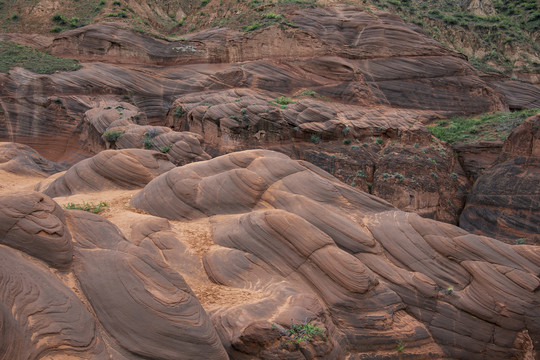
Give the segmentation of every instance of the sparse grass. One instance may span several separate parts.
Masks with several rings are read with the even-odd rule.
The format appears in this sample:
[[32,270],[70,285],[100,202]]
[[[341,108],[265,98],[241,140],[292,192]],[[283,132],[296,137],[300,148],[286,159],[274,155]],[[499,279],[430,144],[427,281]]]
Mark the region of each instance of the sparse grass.
[[325,341],[325,330],[315,325],[310,321],[306,321],[303,323],[292,323],[290,329],[284,328],[273,323],[273,329],[277,329],[281,332],[289,337],[289,342],[295,344],[299,344],[306,341],[308,342],[320,334]]
[[101,201],[100,203],[96,204],[95,204],[91,202],[84,202],[84,201],[81,203],[68,203],[63,206],[66,209],[70,209],[81,210],[97,214],[105,210],[105,209],[108,205],[108,203]]
[[0,41],[0,72],[6,73],[11,69],[15,67],[22,67],[34,72],[42,74],[50,74],[59,71],[71,71],[79,69],[81,66],[77,60],[69,59],[53,56],[26,46],[21,45],[10,42],[6,42]]
[[464,142],[472,142],[497,138],[497,139],[504,140],[514,128],[521,124],[525,119],[540,112],[540,109],[530,109],[517,112],[500,112],[487,114],[471,117],[457,117],[438,121],[433,125],[427,127],[433,135],[438,138],[449,143]]
[[[445,45],[468,56],[474,66],[483,71],[494,72],[510,72],[518,68],[523,71],[537,72],[540,68],[540,64],[529,63],[525,66],[515,64],[515,55],[511,52],[506,52],[507,44],[512,44],[511,48],[519,47],[522,53],[526,53],[538,57],[537,32],[540,28],[540,4],[535,0],[493,0],[493,5],[497,15],[489,16],[479,16],[470,12],[463,6],[464,2],[454,1],[427,0],[423,1],[399,0],[368,0],[374,5],[379,8],[399,15],[404,21],[418,25],[426,32]],[[472,38],[473,48],[467,51],[463,50],[463,38],[465,34]]]

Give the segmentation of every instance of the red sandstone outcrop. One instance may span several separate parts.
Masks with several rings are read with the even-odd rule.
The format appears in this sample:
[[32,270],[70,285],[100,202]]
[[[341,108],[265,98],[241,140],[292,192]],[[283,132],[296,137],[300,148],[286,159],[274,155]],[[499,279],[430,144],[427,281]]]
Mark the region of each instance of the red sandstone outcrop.
[[[213,312],[213,320],[230,354],[240,357],[244,354],[279,357],[284,352],[275,344],[279,334],[268,336],[272,322],[284,327],[291,326],[291,321],[312,320],[322,325],[329,344],[326,350],[300,347],[301,352],[328,358],[340,358],[345,350],[352,354],[385,352],[395,347],[396,336],[419,358],[434,357],[451,357],[462,358],[484,356],[503,359],[517,353],[514,344],[526,328],[533,341],[537,344],[539,330],[531,319],[538,317],[535,301],[540,281],[537,277],[540,268],[536,247],[513,247],[492,239],[471,235],[462,229],[401,212],[381,200],[343,185],[308,163],[292,161],[278,153],[258,150],[232,154],[175,169],[155,179],[131,200],[131,205],[161,217],[186,220],[211,217],[213,226],[212,236],[216,245],[204,256],[205,268],[211,279],[223,285],[264,290],[274,295],[259,303]],[[283,307],[283,292],[296,299],[289,309]],[[497,294],[493,298],[478,294]],[[225,261],[233,256],[237,261]]]
[[57,172],[63,170],[63,167],[43,157],[30,147],[26,145],[6,142],[0,142],[0,170],[18,174],[36,175],[47,176]]
[[[6,329],[0,340],[0,349],[11,358],[47,353],[57,356],[135,359],[142,356],[162,359],[229,358],[273,358],[340,359],[350,357],[470,358],[485,357],[496,359],[531,356],[540,339],[538,299],[540,264],[537,246],[512,246],[490,238],[473,235],[460,228],[399,211],[385,201],[347,186],[313,165],[268,150],[250,150],[174,168],[154,179],[133,197],[130,204],[155,216],[136,214],[145,219],[132,224],[128,237],[103,217],[80,211],[64,211],[44,194],[29,192],[0,196],[3,205],[0,214],[0,269],[4,283],[0,291],[0,312]],[[310,323],[321,332],[307,341],[292,342],[287,330],[300,323]],[[253,294],[236,303],[224,302],[223,291]],[[209,234],[190,238],[186,231],[196,223]],[[215,289],[210,293],[201,292],[201,285]],[[45,264],[59,270],[50,272]]]
[[84,192],[94,192],[109,189],[135,189],[143,186],[157,176],[170,170],[175,167],[164,154],[149,150],[135,149],[127,149],[123,150],[110,150],[101,152],[93,157],[82,161],[78,163],[65,172],[54,175],[49,179],[44,180],[35,189],[53,197],[69,195]]
[[540,114],[530,118],[512,132],[505,142],[500,155],[494,165],[483,173],[475,183],[467,199],[466,205],[460,219],[460,226],[469,231],[512,241],[522,237],[532,243],[538,243],[540,239],[540,178]]

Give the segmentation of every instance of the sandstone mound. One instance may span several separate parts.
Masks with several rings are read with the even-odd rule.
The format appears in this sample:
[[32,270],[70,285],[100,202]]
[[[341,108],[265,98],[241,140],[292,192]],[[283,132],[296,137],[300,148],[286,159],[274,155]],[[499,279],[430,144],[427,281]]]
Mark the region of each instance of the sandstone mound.
[[[128,242],[115,226],[97,215],[76,211],[66,213],[48,197],[40,193],[29,192],[0,197],[2,212],[0,219],[0,279],[0,318],[3,324],[0,345],[2,359],[37,358],[45,356],[55,357],[139,359],[144,356],[159,359],[226,359],[226,354],[208,317],[191,290],[180,275],[152,257],[150,253]],[[62,273],[49,271],[32,256],[45,261],[52,266],[62,268]]]
[[509,240],[513,242],[520,238],[528,239],[532,243],[538,243],[540,239],[540,177],[540,115],[536,115],[526,121],[512,132],[505,142],[501,153],[494,166],[484,172],[475,183],[467,199],[466,205],[460,219],[460,226],[469,231]]
[[93,157],[79,162],[64,173],[57,175],[38,184],[36,189],[52,197],[63,196],[84,192],[94,192],[109,189],[133,189],[142,187],[155,177],[175,167],[168,159],[166,155],[154,151],[138,149],[126,149],[124,150],[109,150],[101,152]]
[[[294,161],[276,152],[256,150],[236,153],[174,169],[152,181],[132,199],[131,204],[156,216],[186,220],[211,216],[214,245],[204,256],[205,269],[212,280],[226,286],[261,289],[267,293],[266,299],[241,306],[213,310],[212,318],[227,350],[232,356],[279,357],[294,351],[308,352],[310,357],[338,358],[344,354],[370,353],[374,356],[395,351],[396,338],[405,345],[413,358],[469,358],[483,356],[501,359],[519,355],[523,349],[539,343],[540,337],[538,302],[540,263],[537,247],[528,246],[513,247],[493,239],[471,235],[459,228],[401,212],[381,200],[346,186],[308,163]],[[323,347],[319,340],[283,350],[282,330],[304,321],[312,321],[324,329],[327,345]],[[284,306],[284,298],[292,299]]]
[[146,116],[139,111],[136,107],[128,103],[120,103],[105,105],[88,110],[85,114],[81,128],[85,138],[92,139],[96,143],[102,144],[104,139],[110,147],[118,149],[142,148],[159,151],[167,155],[170,161],[176,165],[183,165],[195,161],[207,160],[211,157],[203,150],[201,144],[202,138],[196,134],[188,132],[176,132],[167,127],[146,125]]
[[55,163],[46,159],[29,146],[21,144],[0,142],[0,170],[2,170],[17,174],[26,175],[30,175],[47,176],[62,170],[62,167]]

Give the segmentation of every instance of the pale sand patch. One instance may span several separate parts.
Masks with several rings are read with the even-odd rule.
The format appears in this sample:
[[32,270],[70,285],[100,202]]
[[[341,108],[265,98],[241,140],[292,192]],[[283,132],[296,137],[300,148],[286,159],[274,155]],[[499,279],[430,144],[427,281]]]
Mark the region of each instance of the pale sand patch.
[[22,191],[33,191],[37,183],[45,179],[39,176],[19,175],[4,171],[0,169],[0,194],[9,194]]
[[201,274],[200,278],[186,275],[184,277],[186,281],[196,295],[205,310],[209,311],[219,307],[229,307],[247,304],[256,302],[265,297],[265,292],[251,289],[234,288],[214,283],[209,280],[204,269],[202,261],[203,258],[212,246],[218,246],[213,242],[211,231],[212,227],[210,218],[204,218],[187,222],[175,221],[170,221],[173,230],[177,235],[178,239],[187,246],[191,253],[200,260]]

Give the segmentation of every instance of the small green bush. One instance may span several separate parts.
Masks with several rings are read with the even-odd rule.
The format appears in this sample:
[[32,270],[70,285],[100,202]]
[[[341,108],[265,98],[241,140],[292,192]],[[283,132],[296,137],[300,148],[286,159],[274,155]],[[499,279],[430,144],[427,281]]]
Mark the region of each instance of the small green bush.
[[376,138],[376,143],[380,145],[381,145],[385,142],[380,138]]
[[160,152],[165,153],[166,153],[172,148],[174,144],[170,144],[166,146],[162,146],[160,149]]
[[314,144],[319,144],[321,141],[320,136],[317,134],[312,134],[310,138],[310,142]]
[[151,149],[153,145],[153,139],[149,137],[144,137],[143,142],[144,148],[147,149]]
[[294,102],[290,97],[280,96],[275,99],[275,102],[280,105],[287,105]]
[[303,323],[294,324],[296,323],[291,324],[291,329],[286,329],[287,335],[291,338],[290,342],[295,344],[299,344],[305,341],[311,341],[315,336],[319,335],[323,335],[323,339],[324,337],[325,331],[321,328],[315,325],[311,321],[307,321]]
[[62,15],[57,13],[53,15],[52,20],[54,22],[60,25],[65,25],[67,24],[67,20],[64,15]]
[[103,134],[105,138],[108,142],[115,142],[126,132],[123,130],[114,130],[110,131],[107,131]]
[[109,13],[104,16],[108,17],[126,18],[127,18],[128,14],[124,11],[118,11],[120,12],[113,13]]
[[105,210],[105,207],[109,206],[108,205],[108,203],[102,201],[98,204],[97,205],[91,202],[84,202],[84,200],[82,204],[76,203],[68,203],[63,206],[66,209],[70,209],[81,210],[89,212],[96,214],[101,212]]
[[249,32],[254,31],[262,27],[262,24],[257,21],[256,21],[249,25],[243,26],[242,30],[245,32]]
[[343,142],[344,145],[348,145],[351,144],[352,140],[350,139],[344,139]]
[[271,12],[270,12],[266,14],[265,13],[264,18],[272,20],[279,20],[283,18],[283,16],[282,14],[278,14]]
[[174,116],[177,117],[181,117],[183,115],[183,111],[182,107],[178,106],[178,108],[177,106],[174,112]]

